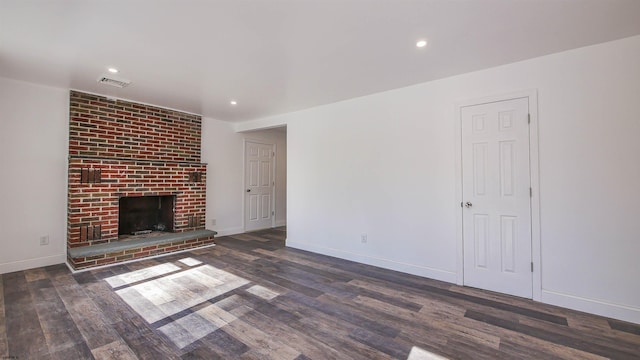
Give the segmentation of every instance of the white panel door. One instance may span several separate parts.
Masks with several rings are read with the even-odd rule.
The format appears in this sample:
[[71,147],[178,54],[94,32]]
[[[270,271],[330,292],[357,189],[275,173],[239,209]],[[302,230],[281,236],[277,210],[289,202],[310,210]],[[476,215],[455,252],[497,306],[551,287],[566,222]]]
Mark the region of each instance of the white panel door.
[[250,231],[272,227],[273,211],[273,190],[274,188],[273,163],[274,146],[271,144],[265,144],[246,141],[245,146],[245,231]]
[[461,111],[462,144],[463,216],[464,284],[470,286],[528,298],[532,298],[531,245],[530,166],[529,149],[528,98],[515,99],[463,107]]

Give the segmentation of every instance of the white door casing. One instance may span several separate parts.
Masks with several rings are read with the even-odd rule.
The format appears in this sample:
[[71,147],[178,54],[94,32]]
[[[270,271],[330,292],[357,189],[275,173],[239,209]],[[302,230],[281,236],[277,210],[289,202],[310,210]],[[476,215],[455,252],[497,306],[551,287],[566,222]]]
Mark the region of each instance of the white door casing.
[[460,107],[461,130],[462,202],[463,270],[464,285],[486,289],[528,298],[532,298],[532,256],[531,191],[529,115],[529,103],[527,97]]
[[267,144],[249,141],[245,141],[245,203],[244,210],[245,214],[244,225],[245,231],[250,231],[272,227],[274,216],[274,191],[275,187],[274,170],[274,162],[275,146],[272,144]]

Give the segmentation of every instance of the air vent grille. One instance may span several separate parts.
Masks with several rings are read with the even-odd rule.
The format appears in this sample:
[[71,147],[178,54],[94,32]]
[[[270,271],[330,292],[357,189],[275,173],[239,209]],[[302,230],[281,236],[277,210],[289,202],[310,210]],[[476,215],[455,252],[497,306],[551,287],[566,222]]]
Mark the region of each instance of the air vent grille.
[[129,80],[115,78],[110,76],[104,75],[103,75],[98,78],[97,82],[99,83],[108,85],[120,88],[123,88],[127,86],[131,83]]

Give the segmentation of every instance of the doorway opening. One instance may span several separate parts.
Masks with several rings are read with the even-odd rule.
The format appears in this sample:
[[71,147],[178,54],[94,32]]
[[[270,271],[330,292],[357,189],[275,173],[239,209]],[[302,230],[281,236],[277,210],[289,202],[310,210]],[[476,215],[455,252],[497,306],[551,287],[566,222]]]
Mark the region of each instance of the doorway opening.
[[286,226],[286,176],[287,172],[286,153],[286,143],[287,131],[286,126],[277,128],[253,131],[245,133],[244,150],[243,227],[246,232],[278,227]]

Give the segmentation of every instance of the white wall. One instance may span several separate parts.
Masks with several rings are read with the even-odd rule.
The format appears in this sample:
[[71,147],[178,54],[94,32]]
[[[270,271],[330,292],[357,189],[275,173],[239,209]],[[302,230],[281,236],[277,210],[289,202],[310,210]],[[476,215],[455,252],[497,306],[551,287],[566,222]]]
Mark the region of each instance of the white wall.
[[[208,163],[207,178],[207,228],[218,231],[220,236],[240,233],[244,232],[243,214],[244,184],[244,139],[276,144],[276,219],[276,226],[286,225],[287,214],[286,193],[286,169],[287,163],[286,152],[286,132],[274,130],[266,130],[243,133],[237,133],[234,124],[203,117],[202,128],[202,161]],[[216,226],[211,224],[211,219],[216,219]]]
[[[15,271],[65,262],[66,257],[68,118],[69,90],[0,78],[0,168],[2,172],[0,179],[0,273]],[[204,118],[202,132],[202,162],[209,162],[207,185],[207,227],[219,231],[221,235],[243,232],[243,146],[245,138],[277,144],[276,159],[276,226],[286,225],[286,132],[272,130],[244,133],[237,133],[234,124]],[[39,246],[40,236],[49,235],[50,245]],[[217,226],[210,225],[213,218],[217,220]]]
[[[241,124],[243,129],[281,124],[288,124],[288,245],[451,282],[456,280],[458,254],[455,220],[460,201],[455,194],[455,103],[460,101],[528,89],[537,89],[539,105],[539,128],[542,301],[640,323],[640,283],[636,279],[640,269],[640,222],[637,218],[640,194],[640,119],[637,105],[640,93],[640,37],[631,38],[570,51],[293,113]],[[369,234],[365,245],[359,240],[362,233]]]
[[[0,273],[17,271],[35,267],[63,263],[66,259],[67,169],[68,123],[68,90],[49,87],[0,78],[0,171]],[[48,234],[50,243],[44,247],[39,245],[40,237]]]

